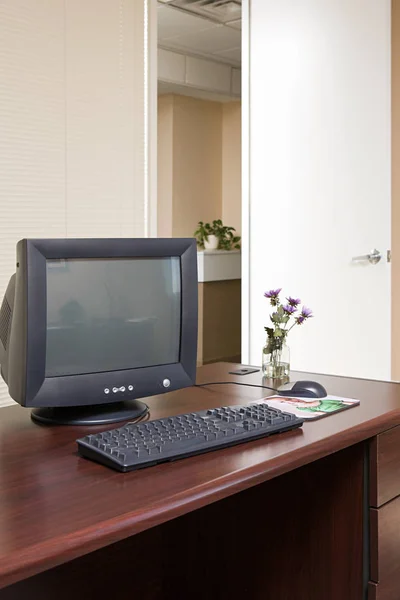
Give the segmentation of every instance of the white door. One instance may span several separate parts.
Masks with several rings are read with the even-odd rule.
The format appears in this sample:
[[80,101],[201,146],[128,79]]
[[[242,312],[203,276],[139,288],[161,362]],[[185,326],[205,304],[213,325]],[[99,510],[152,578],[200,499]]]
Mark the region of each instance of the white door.
[[[268,289],[282,287],[286,294],[298,297],[314,311],[315,317],[304,325],[295,328],[289,338],[292,368],[302,370],[371,378],[390,379],[390,266],[386,257],[390,244],[390,184],[391,0],[250,0],[249,69],[249,201],[244,204],[244,221],[249,226],[244,234],[243,297],[243,363],[260,364],[270,306],[262,294]],[[352,262],[353,257],[367,254],[376,247],[383,257],[376,265],[366,261]]]

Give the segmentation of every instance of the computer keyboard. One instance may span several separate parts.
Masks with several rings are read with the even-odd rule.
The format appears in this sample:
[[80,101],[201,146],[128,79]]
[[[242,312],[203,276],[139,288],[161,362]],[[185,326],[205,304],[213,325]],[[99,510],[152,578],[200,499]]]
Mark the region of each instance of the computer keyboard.
[[184,414],[136,424],[129,423],[119,428],[100,433],[92,434],[77,440],[79,453],[84,457],[94,460],[119,471],[129,471],[214,450],[293,429],[302,425],[304,421],[294,415],[269,406],[266,402],[237,406],[229,406]]

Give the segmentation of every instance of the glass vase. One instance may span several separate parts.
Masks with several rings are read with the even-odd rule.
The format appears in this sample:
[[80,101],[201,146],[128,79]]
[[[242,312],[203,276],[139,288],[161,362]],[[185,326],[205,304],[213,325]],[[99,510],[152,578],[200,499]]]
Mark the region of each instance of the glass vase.
[[290,350],[285,340],[282,340],[278,338],[267,338],[266,344],[263,349],[262,360],[262,370],[264,376],[270,379],[280,379],[284,380],[289,378],[290,368]]

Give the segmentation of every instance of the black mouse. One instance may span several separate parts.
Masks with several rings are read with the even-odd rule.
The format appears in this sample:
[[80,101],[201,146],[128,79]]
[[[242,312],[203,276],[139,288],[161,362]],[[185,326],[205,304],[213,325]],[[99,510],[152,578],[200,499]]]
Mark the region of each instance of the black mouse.
[[284,384],[278,388],[278,394],[282,396],[288,396],[308,398],[323,398],[327,396],[326,390],[320,383],[313,381],[304,380],[300,380],[295,382],[291,382]]

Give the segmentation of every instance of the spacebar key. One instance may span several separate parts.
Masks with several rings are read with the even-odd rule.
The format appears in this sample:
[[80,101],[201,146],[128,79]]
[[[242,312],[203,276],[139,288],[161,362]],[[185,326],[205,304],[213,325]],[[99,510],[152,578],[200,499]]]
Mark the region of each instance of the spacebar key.
[[167,442],[162,445],[162,454],[168,454],[173,453],[178,455],[185,452],[186,450],[190,450],[194,446],[202,444],[207,441],[205,435],[200,435],[196,437],[186,440],[184,439],[169,443]]

